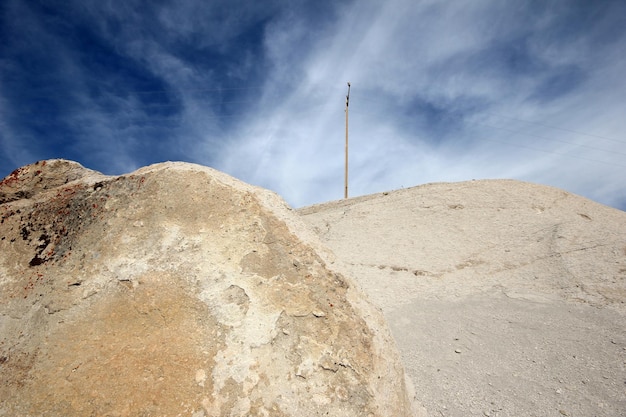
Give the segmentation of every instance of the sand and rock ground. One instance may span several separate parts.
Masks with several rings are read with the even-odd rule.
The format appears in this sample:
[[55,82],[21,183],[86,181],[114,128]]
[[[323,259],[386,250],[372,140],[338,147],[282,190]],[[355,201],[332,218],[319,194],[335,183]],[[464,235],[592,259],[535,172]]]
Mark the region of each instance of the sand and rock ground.
[[424,404],[430,416],[626,416],[626,214],[554,188],[514,181],[494,180],[447,184],[434,184],[308,207],[298,211],[335,253],[339,261],[384,312],[400,349],[407,372],[415,384],[418,400]]
[[[242,327],[232,319],[248,320],[257,333],[254,299],[265,309],[269,298],[278,304],[277,311],[293,311],[293,322],[320,323],[352,304],[380,324],[376,351],[382,365],[372,375],[390,376],[374,381],[387,399],[402,371],[383,319],[359,294],[329,301],[325,297],[342,289],[335,286],[319,291],[324,311],[315,306],[299,311],[312,297],[286,298],[291,290],[314,276],[331,276],[337,272],[353,279],[382,311],[401,354],[402,362],[415,387],[417,399],[431,416],[626,416],[626,214],[554,188],[513,181],[474,181],[454,184],[432,184],[298,209],[299,218],[274,196],[240,184],[231,191],[232,180],[214,173],[167,165],[158,176],[152,167],[116,180],[65,162],[18,171],[1,182],[0,203],[4,231],[0,244],[0,376],[6,399],[19,391],[50,411],[48,400],[58,402],[58,414],[66,415],[80,405],[102,411],[110,397],[93,371],[109,372],[90,358],[79,360],[78,353],[99,352],[81,345],[106,347],[102,356],[124,373],[136,358],[144,358],[151,365],[126,379],[128,407],[143,407],[138,383],[151,387],[152,403],[168,400],[173,410],[180,408],[181,400],[161,394],[179,387],[181,396],[198,391],[198,399],[211,387],[208,375],[228,375],[231,369],[224,364],[221,373],[190,365],[180,385],[178,364],[182,354],[178,335],[196,347],[190,334],[215,334],[207,320],[227,320],[214,343],[217,352],[225,342],[226,329]],[[235,284],[224,283],[221,297],[200,300],[216,311],[208,318],[190,299],[197,300],[198,285],[218,282],[233,271],[274,280],[291,271],[285,285],[270,293],[280,297],[256,296],[255,282],[239,277]],[[115,306],[102,314],[75,316],[76,305],[86,310],[105,294],[131,307],[125,318]],[[281,331],[261,333],[293,340],[320,333],[320,344],[328,342],[328,323],[318,333],[285,324]],[[350,372],[354,365],[341,359],[327,364],[324,354],[305,363],[318,372]],[[313,245],[328,261],[311,261],[315,257],[290,240],[296,235]],[[12,384],[24,375],[41,376],[30,380],[50,397]],[[47,374],[67,373],[58,396],[47,385]],[[188,400],[194,416],[220,414],[209,405]],[[186,281],[193,298],[187,292],[177,296],[160,284]],[[185,331],[176,321],[170,327],[157,325],[165,317],[194,318]],[[267,381],[276,381],[277,363],[271,355],[264,359]],[[301,353],[293,356],[300,365],[294,375],[310,384]],[[232,411],[235,399],[245,402],[249,394],[233,397],[229,387],[223,407]],[[332,348],[358,325],[333,333]],[[348,338],[341,355],[354,353],[355,339]],[[327,397],[347,400],[340,386]],[[334,252],[334,262],[310,229]],[[322,376],[315,387],[327,388],[329,379]],[[154,311],[156,324],[146,325],[146,318]],[[318,272],[330,262],[333,274]],[[205,333],[188,331],[201,323]],[[38,200],[37,194],[50,194],[51,200]],[[148,341],[164,358],[154,357]],[[26,189],[19,185],[26,178],[32,187]],[[71,185],[83,175],[89,181]],[[213,274],[216,265],[228,273]],[[171,363],[171,368],[158,368],[159,363]],[[108,388],[119,393],[119,383]]]

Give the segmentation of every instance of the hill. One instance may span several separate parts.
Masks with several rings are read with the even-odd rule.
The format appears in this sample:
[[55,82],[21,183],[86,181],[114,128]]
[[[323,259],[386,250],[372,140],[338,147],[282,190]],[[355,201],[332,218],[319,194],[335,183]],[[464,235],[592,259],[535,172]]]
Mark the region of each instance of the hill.
[[510,180],[488,180],[457,183],[438,183],[302,208],[298,212],[335,254],[346,273],[354,277],[385,314],[400,349],[408,373],[415,385],[418,398],[432,416],[609,416],[626,415],[626,213],[554,188]]
[[248,185],[209,168],[183,163],[159,163],[122,176],[108,177],[65,160],[49,160],[22,167],[0,182],[0,416],[264,416],[342,416],[414,417],[419,411],[382,314],[368,302],[351,279],[328,268],[327,251],[293,211],[276,194]]

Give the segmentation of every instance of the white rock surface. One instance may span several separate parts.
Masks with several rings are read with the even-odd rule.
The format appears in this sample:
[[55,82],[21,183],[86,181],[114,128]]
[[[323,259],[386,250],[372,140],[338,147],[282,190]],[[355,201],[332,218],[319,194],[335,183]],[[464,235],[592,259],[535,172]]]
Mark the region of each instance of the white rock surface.
[[308,207],[298,211],[342,261],[345,273],[354,277],[374,302],[382,308],[398,344],[408,373],[414,382],[417,394],[431,416],[626,416],[626,214],[558,189],[511,180],[487,180],[433,184]]

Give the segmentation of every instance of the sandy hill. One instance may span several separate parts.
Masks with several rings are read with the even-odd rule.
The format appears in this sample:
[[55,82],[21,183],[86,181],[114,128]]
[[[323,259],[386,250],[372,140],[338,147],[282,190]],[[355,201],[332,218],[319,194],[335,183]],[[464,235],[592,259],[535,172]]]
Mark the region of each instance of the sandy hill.
[[489,180],[447,184],[439,183],[301,208],[299,212],[333,251],[348,274],[352,275],[386,315],[420,399],[431,416],[625,416],[626,408],[626,213],[554,188],[509,180]]

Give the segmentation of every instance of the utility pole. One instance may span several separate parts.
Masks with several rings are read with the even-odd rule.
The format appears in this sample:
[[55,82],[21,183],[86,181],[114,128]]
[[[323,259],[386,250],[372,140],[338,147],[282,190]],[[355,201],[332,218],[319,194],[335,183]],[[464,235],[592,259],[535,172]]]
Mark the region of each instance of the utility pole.
[[346,98],[345,117],[346,115],[345,138],[345,181],[344,198],[347,199],[348,197],[348,116],[349,104],[350,86],[350,82],[348,82],[348,92]]

